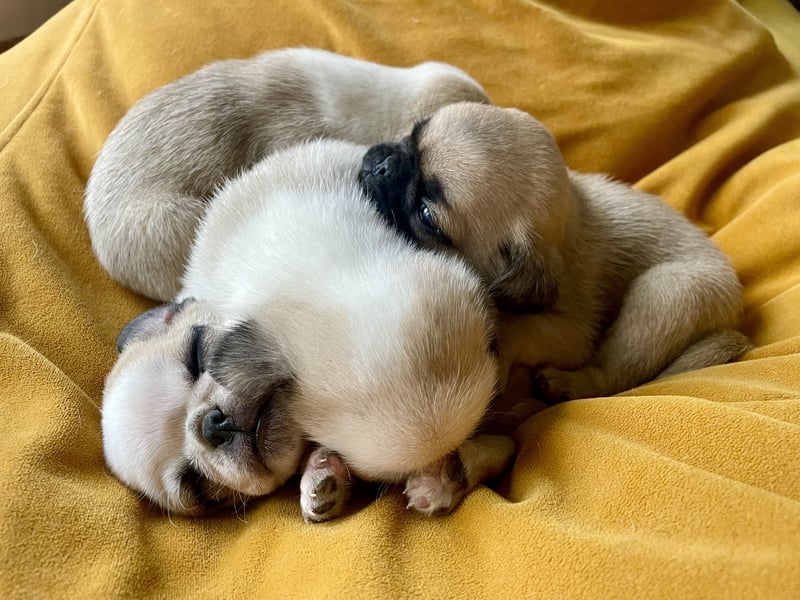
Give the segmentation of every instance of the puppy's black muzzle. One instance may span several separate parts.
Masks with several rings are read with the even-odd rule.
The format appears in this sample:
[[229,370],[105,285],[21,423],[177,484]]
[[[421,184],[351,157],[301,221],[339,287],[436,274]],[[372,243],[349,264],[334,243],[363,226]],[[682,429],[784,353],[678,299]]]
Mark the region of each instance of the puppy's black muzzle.
[[204,439],[213,447],[218,447],[230,442],[233,438],[235,433],[241,432],[231,417],[226,415],[218,408],[214,408],[204,415],[202,426],[202,434]]
[[373,146],[367,151],[362,162],[362,168],[359,174],[359,182],[363,190],[379,211],[393,227],[413,241],[416,241],[408,220],[409,197],[413,198],[413,194],[418,175],[418,168],[416,159],[407,139],[397,143],[386,143]]

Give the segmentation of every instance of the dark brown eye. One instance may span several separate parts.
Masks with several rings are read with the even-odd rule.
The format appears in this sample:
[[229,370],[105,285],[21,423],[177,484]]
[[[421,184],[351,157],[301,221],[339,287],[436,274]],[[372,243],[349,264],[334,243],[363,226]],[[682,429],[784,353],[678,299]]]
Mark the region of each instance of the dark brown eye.
[[420,201],[418,212],[418,216],[421,224],[433,235],[437,236],[437,237],[442,235],[440,230],[436,223],[433,215],[425,198]]

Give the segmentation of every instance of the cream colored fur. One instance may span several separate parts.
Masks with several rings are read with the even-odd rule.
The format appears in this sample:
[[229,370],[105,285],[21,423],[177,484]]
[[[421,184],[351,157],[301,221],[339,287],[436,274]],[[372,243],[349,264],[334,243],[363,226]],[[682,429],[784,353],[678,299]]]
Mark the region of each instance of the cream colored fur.
[[598,174],[582,174],[567,168],[552,136],[540,122],[520,110],[473,103],[460,103],[442,107],[401,142],[372,147],[365,158],[360,180],[385,217],[417,245],[464,258],[480,273],[502,308],[499,344],[505,368],[519,361],[537,368],[533,391],[551,401],[607,395],[622,391],[658,376],[718,364],[733,359],[750,346],[745,337],[737,331],[742,289],[729,260],[698,227],[658,198]]
[[393,480],[426,466],[456,448],[476,427],[494,390],[494,362],[487,351],[493,320],[479,281],[461,261],[415,250],[387,228],[362,195],[355,180],[364,148],[343,142],[321,141],[278,153],[221,189],[199,229],[180,295],[204,298],[232,322],[254,320],[268,328],[286,352],[296,383],[292,413],[309,438],[342,454],[354,473],[367,479]]
[[[201,224],[179,295],[182,309],[123,335],[121,357],[107,379],[103,407],[104,448],[110,469],[125,483],[168,510],[198,515],[206,506],[269,493],[297,469],[307,439],[341,455],[354,475],[371,480],[398,481],[423,471],[459,447],[477,427],[494,395],[497,363],[490,346],[494,314],[479,280],[462,261],[415,249],[387,228],[360,191],[356,177],[365,147],[327,139],[297,146],[270,156],[220,189]],[[215,447],[204,432],[203,421],[216,408],[237,422],[230,441]],[[205,326],[206,367],[195,382],[186,374],[192,327]],[[504,465],[514,446],[488,439],[487,451]],[[189,466],[197,474],[189,487],[181,477]],[[434,512],[439,506],[427,500],[421,512]],[[477,485],[476,469],[468,469],[471,486]],[[317,520],[314,512],[304,509],[307,520]]]
[[323,50],[294,48],[263,53],[252,59],[214,62],[143,97],[114,128],[98,157],[86,189],[84,211],[94,250],[101,264],[115,280],[144,295],[167,302],[178,292],[178,281],[184,269],[195,230],[217,188],[271,152],[313,138],[336,138],[370,145],[391,138],[410,128],[416,119],[447,103],[465,100],[488,102],[482,88],[462,71],[448,64],[427,62],[410,68],[395,68],[337,55]]

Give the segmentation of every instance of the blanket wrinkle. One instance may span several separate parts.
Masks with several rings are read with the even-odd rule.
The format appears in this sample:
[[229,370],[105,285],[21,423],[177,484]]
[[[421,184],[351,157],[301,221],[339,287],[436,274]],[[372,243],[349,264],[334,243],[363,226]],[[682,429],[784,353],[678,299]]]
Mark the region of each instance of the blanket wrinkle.
[[[779,0],[732,0],[602,3],[591,0],[467,0],[460,2],[353,3],[346,0],[243,0],[199,4],[190,0],[75,0],[27,39],[0,56],[0,392],[5,411],[0,423],[0,591],[8,598],[112,597],[201,598],[303,597],[778,598],[800,598],[800,236],[800,80],[791,57],[800,56],[800,44],[784,31],[796,31],[800,16]],[[115,123],[142,95],[213,60],[247,56],[276,47],[308,45],[397,66],[435,59],[453,63],[480,80],[495,104],[520,107],[551,128],[571,168],[607,173],[657,195],[701,225],[730,257],[744,286],[743,330],[756,347],[732,363],[653,381],[615,396],[544,407],[513,432],[520,451],[508,473],[471,494],[451,517],[430,520],[408,512],[397,487],[382,496],[370,485],[356,490],[352,506],[339,521],[309,527],[300,516],[296,479],[270,497],[203,520],[165,515],[119,483],[104,466],[100,427],[103,380],[115,360],[115,338],[125,322],[154,303],[114,283],[95,261],[81,213],[84,186],[98,152]],[[779,17],[769,31],[749,12]]]

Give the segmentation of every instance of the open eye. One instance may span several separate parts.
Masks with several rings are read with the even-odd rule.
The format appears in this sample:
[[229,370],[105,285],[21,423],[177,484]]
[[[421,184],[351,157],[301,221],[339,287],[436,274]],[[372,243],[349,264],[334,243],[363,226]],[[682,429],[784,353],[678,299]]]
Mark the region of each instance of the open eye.
[[188,359],[186,364],[187,370],[193,381],[197,380],[201,373],[205,371],[203,345],[203,340],[205,333],[205,327],[198,326],[192,328],[191,335]]
[[436,224],[432,213],[428,204],[423,199],[420,203],[418,211],[419,222],[432,234],[437,236],[441,236],[441,232],[439,228]]

